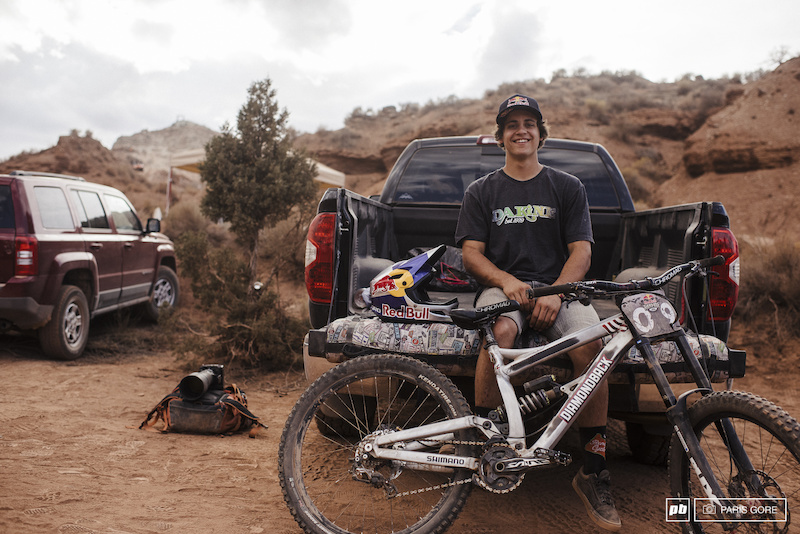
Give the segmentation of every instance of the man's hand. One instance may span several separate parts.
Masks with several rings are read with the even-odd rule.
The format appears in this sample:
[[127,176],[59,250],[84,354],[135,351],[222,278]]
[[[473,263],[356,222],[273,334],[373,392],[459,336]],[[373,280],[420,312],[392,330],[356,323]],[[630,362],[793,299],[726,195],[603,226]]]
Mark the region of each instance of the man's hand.
[[557,295],[548,295],[550,296],[540,297],[532,301],[533,305],[529,324],[535,331],[543,331],[551,327],[554,323],[561,307],[561,298]]
[[529,313],[533,308],[533,303],[534,301],[528,298],[528,292],[531,287],[529,284],[519,280],[514,277],[509,275],[509,279],[501,288],[507,297],[518,302],[523,313]]

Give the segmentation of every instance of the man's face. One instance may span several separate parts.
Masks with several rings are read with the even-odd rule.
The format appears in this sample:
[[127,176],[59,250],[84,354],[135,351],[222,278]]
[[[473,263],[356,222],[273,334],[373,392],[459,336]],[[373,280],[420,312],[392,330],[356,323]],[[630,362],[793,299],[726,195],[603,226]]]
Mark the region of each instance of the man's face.
[[540,135],[538,127],[538,117],[534,114],[526,109],[519,109],[511,112],[507,115],[504,125],[502,139],[503,145],[508,154],[514,156],[522,156],[534,154],[537,152],[540,140]]

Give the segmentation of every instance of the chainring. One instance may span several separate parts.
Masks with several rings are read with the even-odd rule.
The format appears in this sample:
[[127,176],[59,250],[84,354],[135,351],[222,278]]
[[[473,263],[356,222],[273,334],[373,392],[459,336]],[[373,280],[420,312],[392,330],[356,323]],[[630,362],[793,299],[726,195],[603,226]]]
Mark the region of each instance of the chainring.
[[500,494],[508,493],[519,487],[524,477],[524,473],[500,473],[495,470],[495,465],[500,461],[519,457],[518,453],[510,447],[506,445],[493,445],[488,447],[482,456],[478,472],[474,476],[474,480],[477,485],[482,488],[493,493]]

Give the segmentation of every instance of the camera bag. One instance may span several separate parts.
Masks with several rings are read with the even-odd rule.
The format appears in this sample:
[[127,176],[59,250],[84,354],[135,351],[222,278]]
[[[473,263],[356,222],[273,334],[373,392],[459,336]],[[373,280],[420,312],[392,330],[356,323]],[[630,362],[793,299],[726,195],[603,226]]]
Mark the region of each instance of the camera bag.
[[[201,397],[191,400],[185,399],[178,386],[160,401],[141,424],[139,428],[158,430],[162,432],[174,432],[208,434],[225,434],[250,429],[250,437],[254,437],[259,427],[268,428],[247,407],[246,394],[234,384],[221,389],[209,389]],[[156,429],[155,426],[159,421],[163,421],[163,428]]]

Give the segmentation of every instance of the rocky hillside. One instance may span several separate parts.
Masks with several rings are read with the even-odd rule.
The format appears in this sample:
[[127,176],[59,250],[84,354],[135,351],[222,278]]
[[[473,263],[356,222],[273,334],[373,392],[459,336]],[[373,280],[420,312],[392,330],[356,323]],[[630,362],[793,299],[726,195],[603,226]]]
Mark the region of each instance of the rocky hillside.
[[134,135],[119,137],[114,144],[112,150],[118,158],[126,160],[132,165],[140,164],[143,168],[142,172],[146,179],[154,183],[161,182],[166,178],[166,172],[170,165],[171,156],[186,151],[201,149],[218,133],[206,127],[184,120],[180,120],[167,128],[156,131],[145,130]]
[[686,202],[699,198],[713,198],[722,201],[731,215],[737,232],[742,235],[775,237],[784,235],[796,242],[800,233],[800,222],[795,215],[795,206],[800,196],[800,57],[782,65],[765,77],[740,89],[734,101],[712,116],[686,140],[681,165],[673,177],[657,189],[656,197],[661,204]]
[[[347,118],[344,129],[300,135],[295,142],[323,163],[347,174],[347,186],[364,195],[379,192],[388,171],[406,144],[414,138],[450,135],[492,134],[497,103],[517,91],[538,98],[554,137],[593,141],[605,145],[618,161],[640,209],[703,200],[721,200],[730,213],[737,236],[800,235],[800,222],[793,216],[793,203],[800,195],[800,58],[795,58],[763,76],[712,80],[689,76],[673,83],[653,83],[633,73],[555,75],[551,81],[533,80],[505,84],[477,99],[467,100],[450,97],[422,104],[409,103],[376,110],[355,109]],[[163,205],[171,153],[202,148],[216,132],[188,121],[178,121],[166,129],[120,137],[110,151],[93,139],[75,133],[60,138],[56,146],[38,153],[25,153],[0,163],[0,172],[22,169],[79,174],[91,180],[124,188],[141,212]],[[195,201],[203,189],[196,175],[174,171],[173,202]]]
[[791,216],[794,199],[800,198],[800,150],[800,58],[794,58],[768,74],[744,83],[739,79],[709,80],[688,76],[674,83],[652,83],[632,73],[555,77],[551,82],[537,80],[506,84],[476,100],[446,99],[421,106],[412,104],[375,110],[356,109],[348,118],[344,129],[303,135],[296,142],[313,153],[318,160],[348,174],[348,186],[366,195],[379,192],[388,169],[410,139],[430,136],[492,134],[497,105],[505,97],[518,92],[537,97],[551,128],[551,136],[602,143],[615,156],[641,209],[702,200],[721,200],[727,207],[737,234],[775,236],[787,231],[799,235],[800,223]]
[[[158,207],[164,209],[171,154],[194,149],[201,149],[217,133],[207,128],[187,121],[179,121],[169,127],[158,131],[144,131],[128,136],[120,137],[110,150],[91,137],[81,136],[76,132],[59,138],[56,146],[37,153],[24,153],[0,163],[0,173],[18,169],[59,173],[81,176],[90,181],[113,186],[123,190],[141,214],[148,216]],[[202,193],[202,185],[197,174],[173,170],[172,203],[195,199]]]

